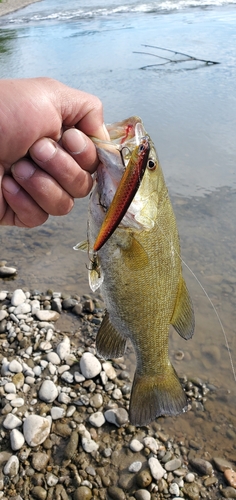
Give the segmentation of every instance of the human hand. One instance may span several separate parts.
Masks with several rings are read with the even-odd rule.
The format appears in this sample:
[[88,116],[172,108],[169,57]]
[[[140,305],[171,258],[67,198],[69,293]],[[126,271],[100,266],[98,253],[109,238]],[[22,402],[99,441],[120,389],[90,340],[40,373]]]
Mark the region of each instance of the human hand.
[[44,223],[49,215],[65,215],[73,208],[74,198],[79,198],[87,195],[92,187],[92,174],[99,163],[94,145],[88,136],[94,136],[104,140],[109,138],[103,123],[103,113],[101,101],[95,96],[70,88],[55,80],[44,78],[34,78],[36,79],[6,80],[0,80],[0,225],[14,225],[24,227],[33,227]]

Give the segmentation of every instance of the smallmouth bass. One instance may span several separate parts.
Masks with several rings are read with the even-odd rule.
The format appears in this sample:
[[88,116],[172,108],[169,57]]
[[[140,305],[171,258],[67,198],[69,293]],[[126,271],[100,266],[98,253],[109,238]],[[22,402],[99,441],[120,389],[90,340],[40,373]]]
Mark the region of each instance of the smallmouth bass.
[[[127,339],[131,340],[136,356],[137,364],[131,393],[129,415],[131,424],[140,426],[145,425],[162,415],[176,415],[186,410],[187,399],[177,375],[169,359],[168,350],[169,327],[171,323],[183,339],[189,339],[193,336],[195,322],[193,308],[187,287],[182,275],[179,239],[175,218],[162,172],[153,142],[146,132],[140,117],[132,117],[124,121],[107,126],[112,142],[95,141],[99,158],[101,162],[95,175],[95,184],[90,199],[88,225],[88,241],[77,245],[77,249],[88,249],[91,256],[91,264],[89,272],[89,282],[93,291],[100,287],[106,308],[106,312],[96,338],[97,352],[106,359],[119,357],[124,354]],[[146,169],[139,187],[130,205],[115,231],[98,251],[93,250],[102,225],[119,185],[124,171],[134,150],[144,137],[148,137],[150,149]]]

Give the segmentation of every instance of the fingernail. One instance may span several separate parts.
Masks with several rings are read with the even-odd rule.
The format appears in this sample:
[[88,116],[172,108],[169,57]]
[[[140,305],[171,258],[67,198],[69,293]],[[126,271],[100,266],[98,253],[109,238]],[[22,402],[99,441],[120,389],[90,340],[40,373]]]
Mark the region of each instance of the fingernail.
[[50,160],[54,155],[56,151],[56,147],[54,142],[47,138],[44,138],[40,139],[36,142],[33,145],[30,149],[30,153],[34,158],[35,159],[41,162],[46,162]]
[[11,169],[13,176],[18,178],[21,179],[27,180],[27,179],[31,178],[34,173],[36,169],[30,162],[22,160],[22,161],[19,162],[13,165],[12,165]]
[[3,189],[9,193],[14,195],[15,194],[20,190],[20,186],[9,176],[4,176],[2,182]]
[[87,141],[85,135],[77,129],[73,128],[66,131],[65,131],[62,138],[63,142],[63,144],[66,148],[68,152],[74,155],[82,153],[85,149],[87,145]]

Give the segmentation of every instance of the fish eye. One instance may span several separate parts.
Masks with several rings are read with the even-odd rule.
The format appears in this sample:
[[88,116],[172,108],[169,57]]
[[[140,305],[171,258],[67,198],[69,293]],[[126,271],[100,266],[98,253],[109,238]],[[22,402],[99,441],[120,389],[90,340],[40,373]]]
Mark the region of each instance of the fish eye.
[[149,159],[147,164],[147,168],[150,170],[155,170],[156,168],[156,162],[154,160],[150,159]]

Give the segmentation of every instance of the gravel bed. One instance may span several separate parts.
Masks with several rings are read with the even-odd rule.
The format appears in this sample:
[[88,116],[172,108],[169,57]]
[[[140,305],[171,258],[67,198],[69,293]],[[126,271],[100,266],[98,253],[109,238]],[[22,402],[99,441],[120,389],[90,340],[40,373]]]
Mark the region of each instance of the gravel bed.
[[[20,500],[33,499],[44,500],[135,499],[139,500],[170,499],[199,499],[236,498],[236,479],[235,464],[220,456],[207,456],[193,439],[191,442],[166,434],[159,420],[150,426],[136,428],[129,424],[128,415],[129,400],[132,383],[124,358],[105,362],[96,355],[95,344],[96,333],[103,316],[103,304],[100,298],[69,296],[50,291],[46,293],[18,289],[13,292],[0,291],[0,392],[1,400],[0,429],[0,500]],[[191,380],[184,376],[182,382],[189,399],[189,411],[203,412],[205,403],[216,388],[198,379]],[[64,314],[77,316],[77,329],[72,332],[62,332],[57,327],[57,322]]]

